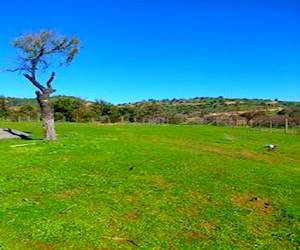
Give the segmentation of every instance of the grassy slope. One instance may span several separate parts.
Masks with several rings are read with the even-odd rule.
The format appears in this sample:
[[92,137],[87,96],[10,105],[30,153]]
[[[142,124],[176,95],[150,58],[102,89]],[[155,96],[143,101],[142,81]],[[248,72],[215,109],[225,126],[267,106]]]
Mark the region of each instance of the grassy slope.
[[[133,249],[137,248],[150,249],[292,249],[297,246],[300,211],[297,193],[299,189],[300,137],[295,135],[254,131],[244,129],[202,126],[101,125],[81,124],[56,124],[60,140],[54,143],[48,143],[38,140],[32,141],[6,140],[0,141],[0,249]],[[33,138],[41,138],[40,125],[36,123],[0,123],[0,127],[10,127],[27,131],[34,131]],[[277,151],[267,152],[262,146],[267,143],[278,144]],[[10,146],[26,143],[36,143],[33,145],[14,147]]]

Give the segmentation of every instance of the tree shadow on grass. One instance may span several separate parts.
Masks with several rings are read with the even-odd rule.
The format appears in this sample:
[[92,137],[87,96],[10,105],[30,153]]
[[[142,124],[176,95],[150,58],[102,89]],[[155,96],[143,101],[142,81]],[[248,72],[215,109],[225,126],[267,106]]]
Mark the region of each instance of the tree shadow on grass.
[[26,140],[41,140],[39,139],[35,139],[28,137],[31,135],[28,135],[32,132],[24,132],[13,130],[9,128],[5,129],[2,130],[6,132],[7,132],[12,135],[17,137],[16,138],[20,137],[19,138],[21,139]]

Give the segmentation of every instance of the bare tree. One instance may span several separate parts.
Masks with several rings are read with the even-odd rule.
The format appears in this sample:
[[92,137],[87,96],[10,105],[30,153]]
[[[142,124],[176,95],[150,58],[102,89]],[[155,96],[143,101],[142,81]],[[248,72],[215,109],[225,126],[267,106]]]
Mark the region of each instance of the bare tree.
[[50,95],[56,91],[52,87],[52,83],[55,77],[55,72],[52,72],[48,80],[43,85],[37,80],[38,73],[45,73],[49,67],[58,66],[68,66],[72,61],[79,51],[80,43],[78,39],[73,37],[66,37],[57,35],[55,32],[47,30],[43,30],[35,33],[27,33],[22,35],[14,40],[13,40],[12,45],[20,52],[20,56],[17,60],[18,66],[10,71],[21,71],[26,79],[27,79],[38,89],[35,93],[41,110],[41,117],[43,125],[45,137],[46,140],[56,140],[56,135],[54,125],[54,118],[49,99]]

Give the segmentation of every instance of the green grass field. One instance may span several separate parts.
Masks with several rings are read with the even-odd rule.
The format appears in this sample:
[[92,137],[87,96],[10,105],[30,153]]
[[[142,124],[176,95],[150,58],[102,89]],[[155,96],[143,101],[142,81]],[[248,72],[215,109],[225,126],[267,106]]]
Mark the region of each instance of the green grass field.
[[[59,141],[52,143],[39,140],[42,136],[41,125],[37,123],[14,123],[0,122],[0,127],[7,127],[30,132],[35,140],[0,140],[0,249],[52,249],[207,249],[296,249],[299,245],[299,220],[300,216],[299,199],[300,136],[273,132],[255,131],[242,128],[234,128],[203,126],[171,125],[108,125],[57,123]],[[268,143],[278,144],[275,151],[269,152],[263,146]]]

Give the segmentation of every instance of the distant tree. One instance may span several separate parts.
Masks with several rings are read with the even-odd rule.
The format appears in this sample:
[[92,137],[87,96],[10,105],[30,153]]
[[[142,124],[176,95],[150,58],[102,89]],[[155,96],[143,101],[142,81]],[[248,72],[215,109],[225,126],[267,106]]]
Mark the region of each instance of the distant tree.
[[51,66],[66,66],[70,64],[79,51],[79,42],[78,38],[59,36],[55,32],[47,30],[43,30],[35,33],[26,33],[15,39],[12,44],[20,53],[20,57],[18,59],[18,66],[10,71],[18,71],[23,72],[24,77],[28,80],[38,89],[35,93],[40,107],[45,137],[46,140],[56,140],[56,135],[54,125],[54,117],[49,100],[50,95],[56,90],[52,88],[52,83],[55,77],[55,72],[52,72],[45,84],[41,84],[37,77],[38,73],[43,73]]
[[5,97],[1,97],[0,95],[0,119],[5,119],[8,115],[7,101]]
[[142,103],[138,108],[137,106],[136,117],[137,121],[140,122],[160,123],[165,121],[166,119],[166,113],[165,106],[160,103],[156,101],[151,101],[153,102],[148,102]]
[[23,119],[24,119],[24,117],[22,113],[21,113],[19,108],[10,108],[8,115],[8,119],[11,121],[19,121]]
[[91,121],[95,117],[95,113],[87,106],[85,105],[81,105],[81,106],[74,110],[72,114],[76,122],[87,122]]
[[113,106],[113,105],[105,101],[101,100],[96,100],[91,106],[92,111],[94,112],[96,116],[96,120],[104,122],[110,122],[110,118],[109,117],[111,114],[111,110]]
[[21,106],[19,112],[20,110],[20,112],[24,118],[22,119],[27,120],[28,120],[28,121],[33,119],[37,119],[38,115],[36,108],[33,106],[28,104],[26,105]]
[[114,106],[112,106],[109,112],[109,118],[111,123],[113,123],[120,122],[121,120],[121,114],[118,107]]
[[79,108],[83,105],[83,101],[80,100],[80,99],[69,97],[60,97],[53,100],[52,105],[54,113],[55,119],[58,120],[62,120],[70,122],[74,122],[75,120],[74,111]]
[[121,117],[119,118],[121,118],[121,122],[134,122],[135,118],[135,108],[133,106],[127,105],[128,106],[123,106],[119,107],[119,112]]

